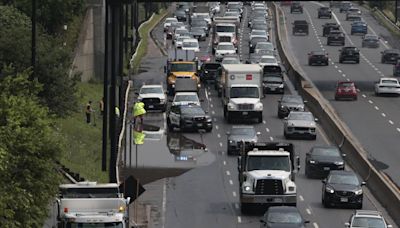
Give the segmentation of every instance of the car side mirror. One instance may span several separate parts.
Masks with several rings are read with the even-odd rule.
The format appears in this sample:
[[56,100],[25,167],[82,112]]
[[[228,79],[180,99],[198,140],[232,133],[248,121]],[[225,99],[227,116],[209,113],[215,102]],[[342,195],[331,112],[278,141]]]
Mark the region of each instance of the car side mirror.
[[284,120],[288,120],[288,117],[284,117]]
[[314,121],[317,122],[318,122],[318,118],[314,118]]
[[200,99],[200,102],[204,102],[204,99]]
[[345,225],[345,227],[350,227],[350,223],[347,222],[343,225]]
[[392,228],[393,226],[388,224],[387,227],[388,228]]
[[343,50],[338,50],[340,52]]
[[309,220],[305,220],[304,223],[307,224],[311,222]]
[[264,225],[266,225],[266,221],[265,221],[262,219],[259,220],[261,224],[262,223]]
[[256,134],[257,136],[261,135],[261,132],[257,132]]
[[361,186],[365,186],[366,184],[366,182],[364,180],[362,183],[361,181]]
[[347,156],[344,152],[342,155],[342,157],[346,157]]
[[325,178],[324,180],[320,181],[325,184],[326,182]]

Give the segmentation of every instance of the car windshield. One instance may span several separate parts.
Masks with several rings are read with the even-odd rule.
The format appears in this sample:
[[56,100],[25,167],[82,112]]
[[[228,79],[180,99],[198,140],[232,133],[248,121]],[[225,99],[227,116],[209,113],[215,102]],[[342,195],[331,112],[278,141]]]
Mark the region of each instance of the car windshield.
[[247,171],[258,170],[275,170],[290,171],[290,160],[288,156],[266,156],[268,157],[260,156],[249,156],[248,158]]
[[225,13],[225,16],[239,16],[239,12],[233,11],[229,11]]
[[259,31],[252,31],[251,34],[253,36],[257,35],[262,36],[266,36],[267,35],[266,31],[262,30],[257,30]]
[[217,32],[224,32],[231,33],[235,32],[235,26],[217,26],[216,31]]
[[351,82],[342,82],[344,83],[339,83],[339,87],[345,87],[349,88],[354,87],[354,84]]
[[166,23],[176,22],[178,20],[174,18],[168,18],[165,20],[165,24]]
[[314,121],[314,119],[311,113],[305,112],[291,112],[289,115],[289,119],[292,120],[299,120],[310,121]]
[[191,24],[193,28],[194,27],[203,27],[207,26],[207,22],[203,20],[192,20]]
[[175,33],[176,34],[181,35],[190,33],[187,31],[189,30],[183,29],[178,29],[180,30],[176,30]]
[[181,42],[186,39],[190,39],[190,37],[186,36],[181,36],[177,38],[177,42]]
[[204,65],[204,69],[208,70],[212,69],[210,70],[215,70],[221,67],[221,65],[217,63],[208,63]]
[[204,29],[200,27],[192,27],[191,32],[202,33],[204,32]]
[[231,135],[242,135],[255,136],[256,133],[255,132],[254,128],[240,127],[232,127],[231,131]]
[[370,228],[385,228],[385,222],[380,218],[362,217],[355,217],[352,223],[352,226],[350,227]]
[[198,42],[190,41],[184,41],[183,43],[183,47],[193,48],[197,48],[199,47]]
[[289,103],[300,103],[302,104],[303,102],[301,97],[287,96],[283,96],[282,101],[282,102]]
[[398,82],[394,80],[383,80],[380,82],[387,84],[397,84]]
[[322,156],[336,157],[340,156],[340,153],[338,149],[336,148],[313,148],[312,153],[313,155]]
[[274,48],[272,44],[273,43],[266,43],[262,42],[264,43],[257,43],[256,49],[260,49],[273,50]]
[[277,60],[273,58],[261,58],[260,63],[277,63]]
[[140,94],[158,93],[163,93],[162,88],[158,87],[143,87],[142,89],[141,87]]
[[222,62],[222,64],[240,64],[240,61],[238,59],[232,58],[224,58]]
[[301,223],[302,220],[300,215],[298,213],[294,212],[273,212],[268,214],[267,222],[272,223],[285,223],[294,224]]
[[202,115],[200,114],[204,115],[205,113],[201,107],[195,106],[189,106],[185,107],[182,107],[181,109],[181,113],[184,114],[197,114]]
[[234,46],[232,45],[218,45],[217,49],[220,50],[234,50]]
[[174,102],[190,101],[195,102],[199,102],[199,99],[197,95],[193,94],[194,95],[190,94],[191,95],[187,94],[188,95],[184,94],[186,95],[176,95],[174,99]]
[[335,174],[331,174],[328,179],[328,183],[333,184],[341,184],[354,185],[358,185],[360,184],[358,179],[356,176],[352,175],[347,175]]
[[178,63],[174,64],[171,64],[171,71],[174,72],[194,72],[196,71],[196,67],[195,63]]
[[372,36],[365,36],[364,39],[367,40],[378,40],[378,37],[376,36],[370,35]]
[[230,98],[259,98],[259,89],[256,87],[232,87],[230,90]]

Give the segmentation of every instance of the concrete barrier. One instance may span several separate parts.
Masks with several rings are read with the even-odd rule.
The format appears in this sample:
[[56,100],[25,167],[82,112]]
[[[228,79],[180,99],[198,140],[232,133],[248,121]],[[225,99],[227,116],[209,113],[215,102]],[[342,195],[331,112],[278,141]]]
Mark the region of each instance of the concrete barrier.
[[384,174],[379,171],[369,162],[366,151],[353,135],[348,127],[343,123],[334,109],[330,104],[315,87],[312,82],[297,64],[297,62],[287,50],[287,33],[286,29],[281,29],[281,25],[285,25],[285,20],[279,7],[275,4],[271,4],[275,16],[276,44],[279,55],[280,55],[282,64],[286,67],[288,77],[294,85],[298,92],[307,101],[307,107],[319,118],[319,122],[326,132],[328,137],[332,140],[332,142],[339,146],[343,152],[347,154],[346,158],[346,162],[359,174],[362,179],[366,181],[368,187],[372,193],[382,205],[386,209],[397,225],[400,225],[400,192],[398,187]]

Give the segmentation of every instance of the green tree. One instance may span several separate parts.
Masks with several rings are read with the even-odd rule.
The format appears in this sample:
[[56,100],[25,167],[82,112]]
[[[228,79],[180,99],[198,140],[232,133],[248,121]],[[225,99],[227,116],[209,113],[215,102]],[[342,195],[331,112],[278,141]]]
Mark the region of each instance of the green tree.
[[16,75],[4,76],[0,81],[0,125],[0,218],[0,227],[41,227],[47,215],[47,208],[50,201],[57,191],[57,187],[60,182],[60,178],[55,169],[55,160],[63,150],[62,138],[59,135],[53,128],[53,122],[47,108],[41,105],[37,96],[42,87],[38,82],[28,80],[29,72],[25,71]]
[[[37,63],[35,73],[40,83],[43,84],[43,89],[39,94],[41,101],[48,106],[51,112],[61,116],[65,116],[77,106],[76,89],[75,81],[68,76],[69,68],[71,65],[70,53],[64,48],[59,40],[45,33],[42,28],[38,25],[37,46]],[[30,30],[31,26],[30,19],[17,9],[11,6],[0,6],[0,76],[2,73],[3,66],[12,64],[16,72],[20,72],[30,67],[31,51],[31,34]]]
[[[37,20],[45,29],[49,33],[54,35],[59,33],[63,30],[63,26],[69,23],[75,15],[79,15],[83,13],[84,7],[84,0],[37,0]],[[31,16],[32,4],[32,0],[0,0],[0,3],[4,5],[11,5],[25,13],[26,15]]]

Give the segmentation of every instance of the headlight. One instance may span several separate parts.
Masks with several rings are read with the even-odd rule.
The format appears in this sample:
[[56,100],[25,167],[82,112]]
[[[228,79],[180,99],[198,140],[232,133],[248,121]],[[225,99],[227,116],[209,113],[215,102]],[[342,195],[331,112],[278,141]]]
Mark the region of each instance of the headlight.
[[137,101],[142,101],[143,99],[143,98],[139,96],[137,99],[139,100]]
[[291,192],[295,191],[295,187],[293,186],[289,186],[288,189],[289,192]]
[[284,84],[280,84],[279,87],[280,88],[284,88]]
[[212,122],[212,118],[209,116],[206,117],[207,122]]
[[345,163],[342,161],[338,161],[333,163],[336,165],[343,165]]
[[173,87],[171,88],[175,88],[175,84],[170,85]]
[[313,160],[310,160],[309,163],[311,164],[315,164],[317,162]]
[[253,189],[252,188],[251,183],[245,182],[243,184],[243,189],[242,187],[243,192],[248,193],[253,193]]
[[205,73],[208,73],[207,69],[206,71],[205,69]]
[[356,196],[357,195],[361,195],[363,192],[363,191],[360,187],[360,189],[355,191]]
[[235,107],[236,106],[232,103],[228,103],[228,109],[234,109]]
[[235,144],[235,142],[231,140],[229,140],[229,144]]
[[262,103],[258,103],[255,105],[255,109],[258,110],[263,110],[263,104]]
[[333,188],[329,186],[326,186],[325,191],[329,193],[334,193],[335,192]]
[[251,187],[249,186],[245,186],[244,189],[246,191],[250,191],[251,189]]
[[281,104],[280,109],[284,109],[286,107],[282,105]]
[[165,103],[165,99],[160,99],[160,103]]

